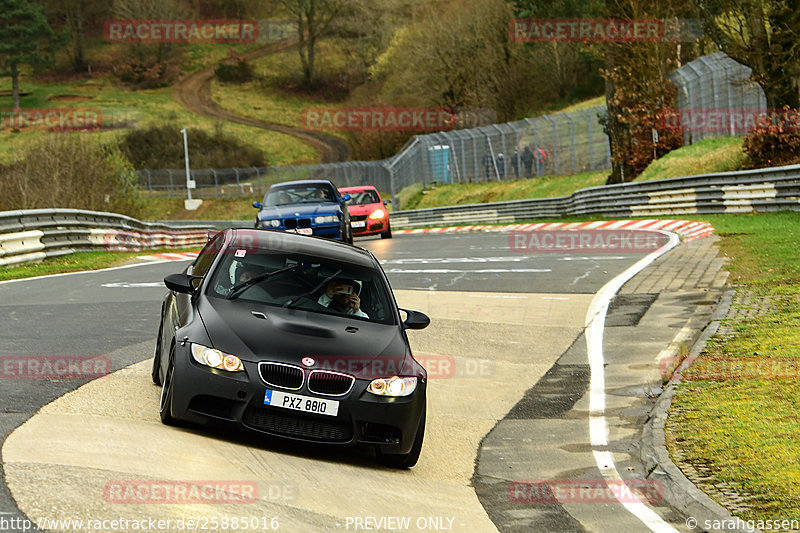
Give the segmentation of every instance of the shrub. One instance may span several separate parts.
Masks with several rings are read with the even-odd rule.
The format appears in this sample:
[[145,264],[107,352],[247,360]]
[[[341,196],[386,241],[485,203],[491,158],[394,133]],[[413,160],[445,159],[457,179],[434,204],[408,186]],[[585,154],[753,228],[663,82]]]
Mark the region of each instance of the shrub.
[[746,136],[743,145],[743,149],[748,156],[753,168],[758,168],[778,166],[800,163],[800,132],[797,121],[798,110],[784,108],[779,116],[771,117],[771,123],[758,125]]
[[143,59],[137,58],[129,58],[124,60],[116,70],[117,75],[121,81],[128,83],[138,88],[145,89],[163,87],[168,85],[173,81],[176,76],[175,69],[171,67],[166,61],[161,61],[153,56],[149,56]]
[[[136,169],[184,168],[185,164],[183,139],[180,126],[174,124],[162,124],[128,132],[120,141],[120,147],[123,153]],[[256,148],[242,143],[237,139],[224,134],[220,128],[216,128],[214,133],[210,134],[198,128],[188,128],[187,132],[190,164],[194,169],[263,166],[267,164],[263,153]]]
[[228,63],[224,62],[219,64],[215,69],[215,75],[220,81],[228,83],[244,83],[250,81],[254,78],[254,74],[251,65],[243,60],[239,60],[234,63]]
[[94,136],[76,133],[59,133],[49,135],[32,144],[20,154],[20,159],[15,165],[0,168],[0,210],[47,208],[72,208],[115,212],[137,217],[141,206],[137,191],[137,177],[133,168],[116,145],[104,144]]

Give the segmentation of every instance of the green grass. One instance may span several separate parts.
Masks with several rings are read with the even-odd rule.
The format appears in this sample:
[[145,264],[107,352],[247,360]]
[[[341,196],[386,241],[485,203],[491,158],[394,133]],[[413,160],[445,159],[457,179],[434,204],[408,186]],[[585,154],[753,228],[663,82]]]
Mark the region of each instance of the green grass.
[[754,296],[768,298],[772,306],[767,312],[734,323],[733,335],[713,337],[695,363],[684,374],[685,381],[680,385],[670,412],[667,436],[669,448],[683,450],[683,461],[711,469],[711,483],[725,482],[754,498],[748,502],[752,509],[740,515],[744,519],[788,518],[800,519],[800,424],[800,388],[797,384],[800,371],[800,266],[796,252],[800,228],[800,213],[783,212],[754,215],[726,215],[703,217],[715,225],[723,252],[732,259],[728,267],[733,282],[753,292]]
[[568,195],[579,189],[601,185],[605,183],[607,173],[603,171],[578,174],[571,176],[547,176],[540,178],[495,182],[486,182],[471,184],[456,184],[440,185],[424,190],[416,190],[401,202],[401,209],[416,209],[454,205],[463,205],[480,203],[563,196]]
[[[175,100],[173,87],[135,91],[117,86],[113,77],[99,76],[95,78],[70,83],[60,82],[42,83],[23,78],[21,90],[33,93],[21,99],[21,108],[87,108],[99,110],[106,125],[113,120],[130,119],[135,127],[146,126],[167,121],[175,122],[183,126],[195,126],[212,133],[218,121],[188,112]],[[287,165],[311,161],[316,158],[316,152],[305,143],[290,136],[234,123],[225,123],[222,127],[225,132],[245,143],[252,145],[264,152],[270,165]],[[46,131],[39,129],[28,129],[15,132],[4,126],[0,131],[0,163],[11,163],[26,145],[44,135]],[[124,128],[87,133],[111,140],[125,133]],[[1,96],[0,109],[12,108],[11,96]],[[0,90],[10,90],[10,80],[4,79],[0,85]],[[182,139],[176,139],[176,143],[181,143]]]
[[[305,109],[317,107],[334,108],[345,104],[320,97],[287,90],[286,86],[296,86],[300,80],[299,60],[297,50],[291,49],[254,60],[250,62],[257,79],[243,84],[228,84],[213,80],[212,85],[212,97],[222,107],[243,116],[274,123],[297,127],[305,127],[302,115]],[[325,57],[325,62],[318,63],[320,78],[333,77],[346,60],[333,42],[325,40],[319,43],[318,57]],[[327,133],[345,138],[343,132],[327,131]]]
[[254,220],[257,210],[251,206],[255,200],[262,200],[261,195],[254,195],[231,198],[219,198],[205,199],[199,208],[194,211],[188,211],[184,209],[184,198],[146,197],[142,215],[142,220],[240,220],[250,222]]
[[732,171],[741,169],[746,162],[746,156],[742,150],[743,137],[724,137],[722,138],[708,139],[697,143],[679,148],[652,162],[634,181],[643,181],[718,172]]
[[0,267],[0,281],[26,278],[63,273],[102,269],[126,264],[130,259],[139,256],[166,252],[199,251],[199,247],[175,249],[162,248],[133,252],[93,251],[79,252],[62,257],[46,259],[40,262],[15,266]]

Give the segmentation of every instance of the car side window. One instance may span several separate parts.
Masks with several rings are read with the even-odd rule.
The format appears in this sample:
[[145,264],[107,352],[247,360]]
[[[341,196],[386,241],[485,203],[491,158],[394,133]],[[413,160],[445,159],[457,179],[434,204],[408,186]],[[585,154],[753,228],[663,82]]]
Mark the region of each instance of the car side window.
[[221,231],[211,239],[201,251],[195,261],[191,270],[191,274],[194,276],[205,276],[222,246],[224,241]]

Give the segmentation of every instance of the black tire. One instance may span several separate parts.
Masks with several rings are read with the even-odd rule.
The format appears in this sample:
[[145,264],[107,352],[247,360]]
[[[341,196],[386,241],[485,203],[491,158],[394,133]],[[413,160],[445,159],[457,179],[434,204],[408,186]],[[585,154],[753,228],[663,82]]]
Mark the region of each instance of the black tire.
[[160,373],[160,364],[161,342],[163,323],[162,321],[159,327],[153,359],[153,365],[151,375],[152,380],[155,385],[161,386],[162,384]]
[[354,241],[352,230],[352,227],[348,224],[347,226],[345,240],[346,243],[351,245],[355,242]]
[[391,226],[388,226],[387,231],[383,233],[381,233],[381,238],[384,239],[391,239],[392,237]]
[[414,442],[410,451],[406,454],[386,454],[377,449],[377,456],[379,461],[385,466],[400,469],[407,469],[413,467],[418,461],[421,451],[424,438],[426,418],[426,410],[424,409],[422,414],[422,418],[416,434]]
[[174,367],[175,348],[174,344],[170,351],[170,356],[168,366],[163,381],[160,403],[160,417],[163,424],[173,426],[178,425],[178,421],[172,415],[172,403],[174,384]]

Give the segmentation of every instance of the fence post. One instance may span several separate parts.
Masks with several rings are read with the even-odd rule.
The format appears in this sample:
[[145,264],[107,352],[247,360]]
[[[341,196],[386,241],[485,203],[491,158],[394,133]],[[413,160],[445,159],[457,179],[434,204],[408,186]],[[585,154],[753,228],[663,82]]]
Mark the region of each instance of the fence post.
[[554,120],[551,119],[549,115],[543,115],[542,119],[543,118],[547,121],[552,125],[552,158],[554,166],[554,174],[559,176],[559,166],[557,148],[557,127]]
[[218,182],[216,169],[211,169],[214,181],[215,196],[218,198],[220,197]]
[[571,154],[572,164],[572,174],[576,174],[576,165],[575,142],[575,136],[574,125],[573,121],[570,116],[566,113],[562,113],[566,118],[568,122],[569,126],[570,138]]
[[593,148],[594,142],[592,128],[592,124],[591,117],[586,110],[581,110],[581,114],[586,118],[587,127],[589,143],[588,142],[589,156],[589,163],[588,170],[594,170],[593,157]]
[[174,186],[172,176],[172,171],[171,169],[167,169],[169,180],[169,196],[171,197],[173,194],[173,188]]

